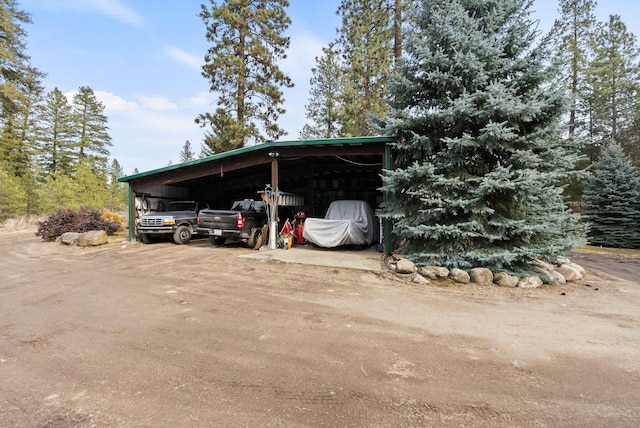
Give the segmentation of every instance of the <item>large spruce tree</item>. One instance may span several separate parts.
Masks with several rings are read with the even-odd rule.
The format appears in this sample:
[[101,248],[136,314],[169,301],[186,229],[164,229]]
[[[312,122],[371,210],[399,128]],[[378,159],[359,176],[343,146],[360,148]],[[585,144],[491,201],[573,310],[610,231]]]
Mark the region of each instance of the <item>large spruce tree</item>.
[[571,214],[564,202],[561,184],[571,176],[578,149],[562,139],[561,117],[565,111],[565,96],[552,84],[555,70],[545,67],[544,49],[537,45],[535,28],[529,17],[530,0],[420,0],[411,14],[404,42],[405,53],[400,76],[392,80],[390,97],[394,109],[380,125],[386,134],[397,136],[395,169],[385,172],[383,189],[389,195],[380,212],[381,216],[394,222],[393,233],[398,243],[411,259],[421,265],[435,264],[465,268],[480,266],[517,273],[529,270],[536,259],[552,260],[584,242],[585,229],[577,215]]
[[640,173],[633,166],[629,158],[616,142],[604,149],[600,157],[592,166],[592,176],[586,181],[583,197],[583,205],[585,213],[590,224],[589,241],[592,245],[600,245],[610,247],[633,248],[640,248]]
[[286,133],[277,124],[278,117],[284,113],[282,87],[292,87],[291,79],[278,67],[278,61],[287,57],[285,52],[289,45],[289,38],[283,34],[291,22],[284,9],[289,6],[288,0],[227,0],[219,2],[210,0],[210,9],[202,4],[200,16],[207,26],[207,40],[212,43],[206,55],[202,75],[210,81],[210,90],[218,96],[217,109],[212,113],[203,113],[196,118],[196,123],[211,128],[205,137],[205,143],[214,153],[242,147],[247,144],[275,140]]

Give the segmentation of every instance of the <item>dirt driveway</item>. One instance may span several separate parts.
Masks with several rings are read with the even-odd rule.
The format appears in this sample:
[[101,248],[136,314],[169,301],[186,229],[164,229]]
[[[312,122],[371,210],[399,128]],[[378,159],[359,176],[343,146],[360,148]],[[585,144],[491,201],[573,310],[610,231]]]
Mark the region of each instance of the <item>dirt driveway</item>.
[[253,251],[237,247],[213,248],[205,240],[182,246],[166,243],[151,245],[119,242],[93,249],[64,247],[29,236],[0,239],[0,425],[4,427],[255,426],[492,426],[637,426],[640,416],[640,284],[591,271],[581,283],[530,290],[466,286],[417,286],[382,272],[317,266],[244,258]]

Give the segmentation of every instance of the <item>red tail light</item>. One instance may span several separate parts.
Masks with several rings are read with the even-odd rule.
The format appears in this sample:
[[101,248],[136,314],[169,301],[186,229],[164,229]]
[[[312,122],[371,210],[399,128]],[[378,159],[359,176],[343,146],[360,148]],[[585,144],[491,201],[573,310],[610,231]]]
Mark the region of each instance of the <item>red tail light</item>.
[[198,214],[197,217],[197,223],[199,226],[200,222],[200,214]]
[[245,223],[245,219],[246,220],[239,212],[237,219],[237,227],[239,228],[243,228]]

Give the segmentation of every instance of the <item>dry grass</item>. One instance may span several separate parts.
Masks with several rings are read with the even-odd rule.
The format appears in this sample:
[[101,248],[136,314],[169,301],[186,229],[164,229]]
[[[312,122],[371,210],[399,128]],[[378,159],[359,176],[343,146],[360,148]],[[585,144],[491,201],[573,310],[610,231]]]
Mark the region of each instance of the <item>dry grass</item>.
[[16,218],[10,218],[0,222],[0,238],[17,236],[27,234],[34,234],[37,230],[37,223],[46,219],[46,216],[23,216]]
[[634,257],[640,257],[640,249],[629,249],[615,248],[596,246],[587,245],[573,251],[582,253],[595,254],[620,255],[624,255]]

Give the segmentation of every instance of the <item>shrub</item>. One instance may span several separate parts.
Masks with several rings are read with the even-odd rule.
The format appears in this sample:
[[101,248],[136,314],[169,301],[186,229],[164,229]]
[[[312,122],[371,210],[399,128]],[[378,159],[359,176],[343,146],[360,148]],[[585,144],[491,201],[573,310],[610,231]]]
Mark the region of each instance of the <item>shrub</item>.
[[103,212],[101,218],[105,221],[115,223],[118,225],[118,229],[115,231],[119,231],[122,230],[125,224],[125,222],[123,218],[117,214],[116,213],[108,212]]
[[112,235],[120,228],[121,224],[110,219],[104,220],[99,210],[86,207],[83,207],[76,211],[69,209],[60,209],[50,216],[44,221],[38,223],[38,229],[35,236],[40,236],[46,241],[53,241],[58,237],[67,232],[84,232],[92,230],[104,230],[108,235]]

